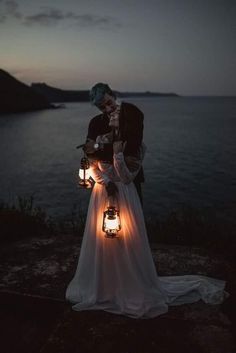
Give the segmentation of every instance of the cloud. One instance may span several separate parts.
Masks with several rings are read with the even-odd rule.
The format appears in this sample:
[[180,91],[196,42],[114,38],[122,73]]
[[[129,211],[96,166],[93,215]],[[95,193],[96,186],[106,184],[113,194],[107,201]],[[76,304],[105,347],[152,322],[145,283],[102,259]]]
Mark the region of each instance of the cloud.
[[16,1],[12,0],[0,0],[0,1],[5,7],[3,12],[0,16],[0,23],[4,22],[9,18],[14,18],[20,20],[21,24],[28,26],[34,26],[38,25],[43,26],[51,26],[66,22],[79,27],[83,27],[87,28],[92,27],[96,27],[102,29],[108,29],[121,27],[121,23],[115,18],[111,16],[101,16],[93,14],[87,13],[83,14],[79,14],[69,11],[63,11],[59,9],[50,7],[41,7],[42,10],[31,15],[25,16],[19,11],[19,5]]
[[46,25],[50,26],[68,20],[74,24],[83,27],[98,27],[102,28],[107,27],[120,27],[121,25],[116,19],[110,16],[100,16],[92,14],[78,14],[71,12],[63,12],[60,10],[53,8],[45,8],[45,10],[30,16],[25,17],[24,22],[25,25]]
[[6,15],[8,15],[19,19],[22,18],[22,14],[18,11],[19,6],[17,2],[13,0],[9,0],[4,2],[5,6]]
[[6,11],[5,10],[1,10],[1,6],[2,0],[0,0],[0,24],[5,22],[7,18],[7,17],[5,13]]
[[30,16],[26,16],[24,19],[24,20],[23,24],[28,25],[37,25],[35,24],[43,25],[47,25],[49,26],[59,22],[65,19],[63,12],[57,9],[50,8],[50,9],[40,12]]
[[113,27],[120,27],[121,23],[117,21],[118,20],[113,17],[109,16],[99,16],[91,14],[83,14],[81,15],[75,14],[71,12],[67,12],[66,14],[66,18],[75,20],[75,24],[79,26],[86,27],[93,27],[97,26],[104,27]]

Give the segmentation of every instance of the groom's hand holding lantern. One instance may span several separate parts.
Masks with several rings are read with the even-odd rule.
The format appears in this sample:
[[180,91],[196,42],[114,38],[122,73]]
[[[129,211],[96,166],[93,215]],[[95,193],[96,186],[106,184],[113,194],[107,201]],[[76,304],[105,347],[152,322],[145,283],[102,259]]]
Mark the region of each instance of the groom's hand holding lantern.
[[94,154],[99,148],[99,144],[95,141],[91,139],[87,139],[87,140],[83,148],[84,152],[89,155],[90,154]]

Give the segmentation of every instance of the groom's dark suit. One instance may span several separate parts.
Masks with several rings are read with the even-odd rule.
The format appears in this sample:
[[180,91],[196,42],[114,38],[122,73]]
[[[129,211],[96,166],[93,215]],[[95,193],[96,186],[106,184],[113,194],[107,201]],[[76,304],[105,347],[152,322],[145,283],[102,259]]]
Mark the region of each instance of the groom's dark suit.
[[[120,139],[123,141],[127,141],[126,147],[124,153],[126,155],[138,156],[138,150],[142,143],[143,137],[143,122],[144,116],[141,110],[139,110],[135,105],[125,102],[121,103],[119,118],[119,123]],[[97,115],[91,119],[88,130],[87,139],[91,139],[95,141],[97,136],[109,133],[112,129],[109,125],[109,117],[104,113]],[[107,145],[104,151],[98,151],[94,156],[100,160],[104,160],[112,162],[112,158],[113,154],[112,147]],[[140,183],[144,181],[143,168],[141,168],[138,174],[134,180],[134,182],[141,200],[141,187]]]

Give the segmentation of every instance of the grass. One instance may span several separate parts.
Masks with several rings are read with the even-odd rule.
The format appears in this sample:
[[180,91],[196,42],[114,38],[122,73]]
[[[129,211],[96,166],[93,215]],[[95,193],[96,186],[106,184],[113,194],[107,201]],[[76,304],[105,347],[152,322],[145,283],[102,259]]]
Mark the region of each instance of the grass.
[[29,237],[41,235],[52,234],[57,235],[64,234],[68,232],[82,237],[85,224],[86,216],[79,207],[78,205],[74,204],[70,214],[60,218],[49,217],[44,209],[35,205],[35,201],[33,196],[27,197],[17,196],[16,201],[10,204],[5,202],[0,202],[0,241],[1,243],[14,241]]
[[[203,247],[213,251],[222,252],[230,256],[235,254],[236,250],[236,244],[235,223],[218,218],[214,209],[198,209],[191,207],[184,206],[173,211],[165,218],[158,219],[158,217],[146,219],[146,224],[148,236],[150,242]],[[86,215],[78,204],[73,204],[70,214],[62,218],[56,219],[48,216],[45,210],[35,205],[34,196],[26,197],[17,196],[15,203],[10,205],[2,202],[0,205],[0,242],[8,242],[18,240],[23,238],[46,234],[54,234],[58,235],[68,233],[73,234],[82,238],[86,219]]]
[[[188,206],[183,206],[170,212],[166,218],[153,220],[151,219],[146,220],[146,226],[150,242],[155,242],[171,244],[203,247],[213,251],[229,254],[229,256],[234,256],[236,252],[236,240],[235,223],[217,215],[216,211],[212,208],[199,209]],[[232,210],[236,216],[236,209]]]
[[0,208],[0,238],[1,242],[8,242],[14,240],[16,240],[34,235],[38,235],[43,233],[52,231],[52,226],[51,221],[44,210],[40,207],[34,206],[34,200],[33,196],[25,197],[17,196],[15,204],[9,204],[1,201]]

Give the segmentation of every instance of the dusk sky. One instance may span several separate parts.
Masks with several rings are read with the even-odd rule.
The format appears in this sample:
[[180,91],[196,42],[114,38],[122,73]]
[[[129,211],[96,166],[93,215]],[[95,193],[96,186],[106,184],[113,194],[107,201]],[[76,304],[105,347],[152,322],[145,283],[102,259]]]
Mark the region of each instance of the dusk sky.
[[43,0],[39,1],[29,0],[10,1],[0,0],[0,67],[26,83],[37,82],[44,82],[55,87],[69,89],[89,89],[95,83],[100,81],[109,83],[113,89],[124,91],[147,91],[174,92],[185,95],[236,95],[236,1],[220,0],[112,0]]

